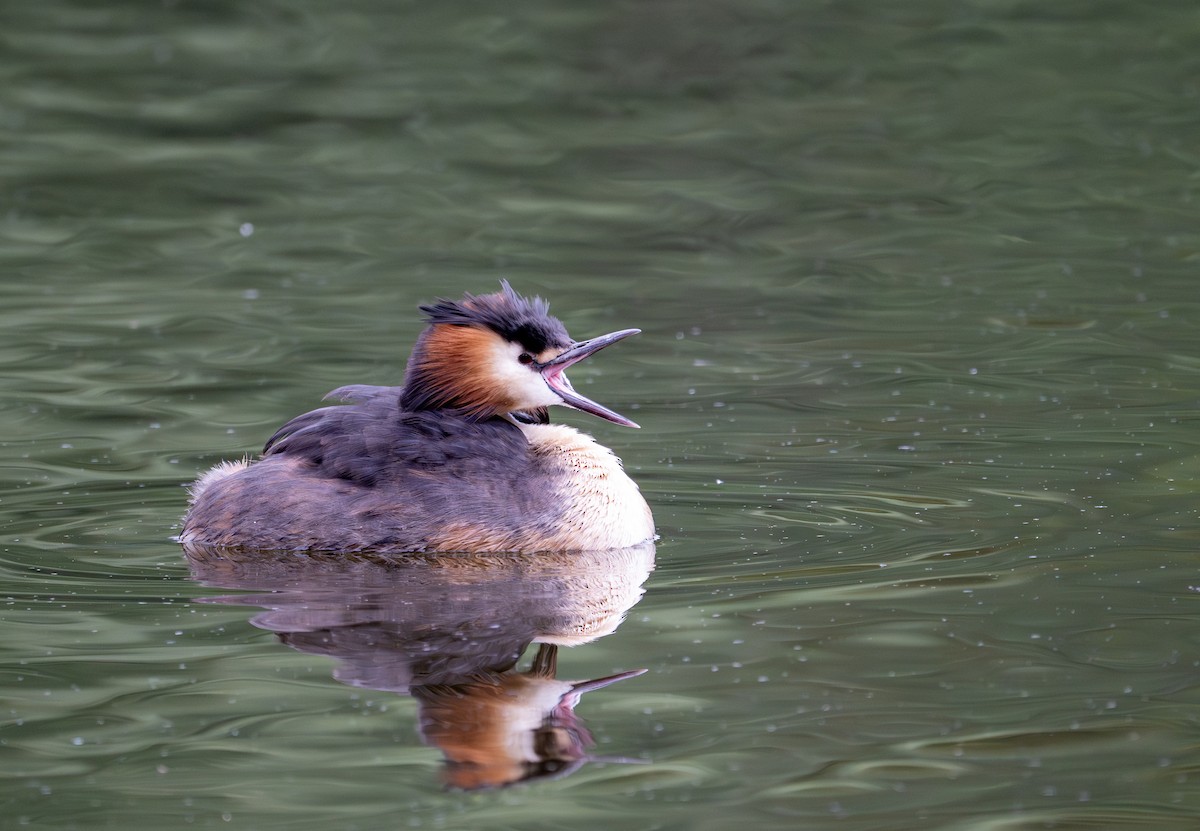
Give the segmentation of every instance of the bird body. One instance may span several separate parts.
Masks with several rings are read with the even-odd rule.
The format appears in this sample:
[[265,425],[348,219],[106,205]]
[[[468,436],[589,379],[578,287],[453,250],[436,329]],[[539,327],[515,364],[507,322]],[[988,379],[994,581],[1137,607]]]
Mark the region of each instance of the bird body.
[[327,395],[349,403],[318,409],[290,420],[267,442],[260,460],[221,463],[196,480],[180,540],[186,543],[261,549],[372,551],[468,551],[473,552],[594,550],[632,546],[654,538],[653,521],[647,504],[613,452],[572,427],[548,423],[547,407],[561,403],[631,427],[634,423],[575,392],[563,372],[566,367],[636,330],[627,330],[580,343],[572,341],[541,299],[524,299],[505,284],[502,292],[422,307],[431,322],[414,347],[403,387],[352,386]]

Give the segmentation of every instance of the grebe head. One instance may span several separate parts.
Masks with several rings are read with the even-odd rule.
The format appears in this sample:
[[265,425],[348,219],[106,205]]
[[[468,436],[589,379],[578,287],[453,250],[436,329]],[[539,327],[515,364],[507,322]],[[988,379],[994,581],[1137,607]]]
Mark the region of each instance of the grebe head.
[[549,314],[547,302],[539,297],[525,298],[518,294],[503,280],[501,292],[477,296],[466,294],[460,301],[442,300],[420,307],[430,324],[419,337],[409,360],[401,403],[406,410],[455,409],[480,419],[499,415],[538,420],[547,406],[566,405],[624,426],[639,427],[636,423],[576,392],[564,370],[602,348],[641,330],[625,329],[580,342],[573,341],[560,321]]

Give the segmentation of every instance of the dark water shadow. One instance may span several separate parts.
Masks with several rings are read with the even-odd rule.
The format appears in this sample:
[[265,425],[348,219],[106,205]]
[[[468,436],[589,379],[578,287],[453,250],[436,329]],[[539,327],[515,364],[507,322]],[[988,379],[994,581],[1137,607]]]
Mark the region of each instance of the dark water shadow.
[[[252,593],[203,598],[201,602],[259,606],[267,610],[250,617],[251,624],[275,633],[282,642],[305,653],[329,656],[336,661],[333,676],[344,684],[413,696],[418,702],[422,740],[440,749],[445,758],[444,779],[449,786],[466,789],[491,788],[571,773],[588,761],[633,761],[589,755],[593,739],[574,709],[583,693],[644,673],[639,669],[585,682],[557,679],[557,647],[583,644],[613,632],[643,593],[643,585],[654,565],[653,545],[599,552],[519,555],[425,554],[386,555],[243,551],[184,545],[193,578],[204,585]],[[539,644],[529,670],[519,672],[516,664],[531,643]]]

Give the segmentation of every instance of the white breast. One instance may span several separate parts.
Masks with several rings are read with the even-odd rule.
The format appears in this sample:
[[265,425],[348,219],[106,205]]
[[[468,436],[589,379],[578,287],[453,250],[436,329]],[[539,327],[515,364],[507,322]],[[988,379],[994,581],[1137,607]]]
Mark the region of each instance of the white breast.
[[652,515],[635,482],[625,473],[620,460],[612,451],[596,442],[592,437],[565,425],[521,425],[532,451],[552,478],[557,495],[565,507],[560,533],[571,541],[562,547],[570,549],[595,549],[622,548],[653,540],[654,530]]

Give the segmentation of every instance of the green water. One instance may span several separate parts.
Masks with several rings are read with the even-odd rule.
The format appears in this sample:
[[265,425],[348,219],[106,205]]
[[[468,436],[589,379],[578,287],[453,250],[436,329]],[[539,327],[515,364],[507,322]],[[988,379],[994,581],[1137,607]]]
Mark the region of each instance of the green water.
[[[1191,2],[631,3],[70,3],[46,0],[0,11],[0,632],[0,826],[45,828],[452,829],[852,829],[861,830],[1192,829],[1200,825],[1200,433],[1200,10]],[[188,563],[173,541],[191,478],[216,461],[255,452],[278,425],[345,383],[396,383],[419,322],[414,306],[438,296],[492,290],[502,278],[545,297],[577,338],[637,325],[645,332],[572,371],[580,390],[642,424],[640,432],[561,412],[621,455],[654,509],[660,535],[653,572],[631,570],[619,598],[634,605],[614,633],[558,652],[558,676],[587,680],[644,667],[648,672],[586,695],[576,708],[605,762],[505,790],[446,791],[444,754],[418,725],[433,705],[409,696],[392,652],[279,642],[306,603],[380,628],[396,644],[426,625],[454,642],[466,618],[513,650],[587,606],[568,578],[538,576],[532,590],[455,588],[470,616],[413,615],[409,600],[451,590],[408,563],[380,572],[215,575]]]

